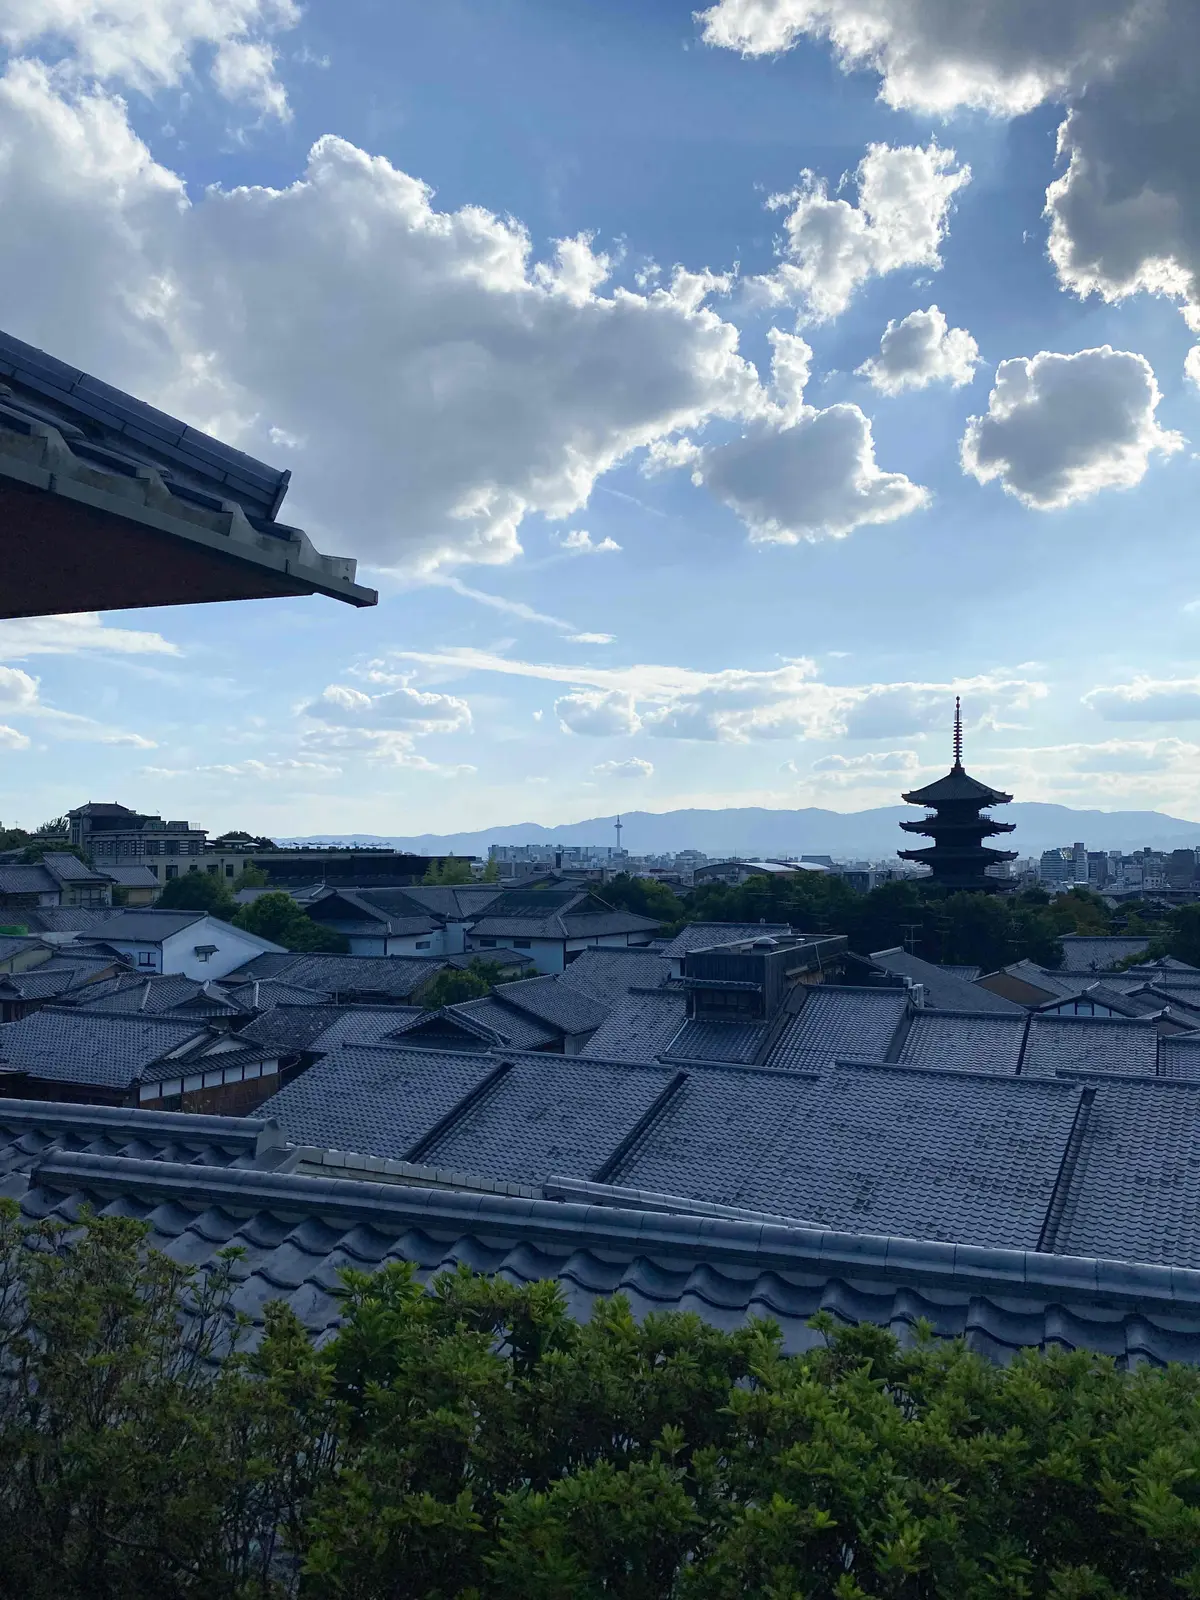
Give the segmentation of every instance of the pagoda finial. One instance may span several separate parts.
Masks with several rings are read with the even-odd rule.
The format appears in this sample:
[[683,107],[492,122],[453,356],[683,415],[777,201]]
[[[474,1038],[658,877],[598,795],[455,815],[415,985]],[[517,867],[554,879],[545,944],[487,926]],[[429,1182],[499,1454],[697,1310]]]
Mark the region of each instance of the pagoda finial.
[[954,755],[954,769],[962,769],[962,730],[960,697],[956,695],[953,739]]

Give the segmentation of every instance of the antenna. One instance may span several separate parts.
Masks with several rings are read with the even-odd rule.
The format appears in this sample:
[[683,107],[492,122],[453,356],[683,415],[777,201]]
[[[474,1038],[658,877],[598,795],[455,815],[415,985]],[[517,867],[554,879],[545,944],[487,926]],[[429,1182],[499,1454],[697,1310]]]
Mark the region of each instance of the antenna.
[[621,835],[623,825],[619,813],[616,818],[615,827],[617,842],[616,850],[619,854],[621,850]]
[[953,739],[954,757],[954,769],[962,769],[962,730],[960,697],[956,695]]

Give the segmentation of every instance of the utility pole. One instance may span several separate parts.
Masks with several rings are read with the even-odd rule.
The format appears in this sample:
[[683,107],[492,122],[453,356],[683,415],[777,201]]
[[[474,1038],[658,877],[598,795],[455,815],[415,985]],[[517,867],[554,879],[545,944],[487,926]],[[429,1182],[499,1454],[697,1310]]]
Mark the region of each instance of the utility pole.
[[900,925],[904,931],[903,943],[909,955],[915,955],[915,945],[918,941],[916,937],[917,932],[923,925],[919,923],[906,923]]

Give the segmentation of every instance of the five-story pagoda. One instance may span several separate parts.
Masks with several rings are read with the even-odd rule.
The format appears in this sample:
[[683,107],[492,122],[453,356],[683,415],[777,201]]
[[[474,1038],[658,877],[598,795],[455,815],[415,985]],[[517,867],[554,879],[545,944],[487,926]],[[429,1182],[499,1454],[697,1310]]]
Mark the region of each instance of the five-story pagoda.
[[1013,831],[1015,824],[996,821],[982,813],[989,807],[1010,802],[1013,797],[971,778],[962,766],[962,732],[960,702],[956,696],[954,728],[954,764],[947,775],[921,789],[903,794],[906,803],[928,807],[934,813],[921,820],[900,822],[903,831],[932,837],[933,846],[897,852],[900,858],[929,865],[934,885],[948,890],[995,892],[1002,887],[1000,880],[985,873],[988,866],[1015,859],[1016,852],[991,849],[981,843],[985,837]]

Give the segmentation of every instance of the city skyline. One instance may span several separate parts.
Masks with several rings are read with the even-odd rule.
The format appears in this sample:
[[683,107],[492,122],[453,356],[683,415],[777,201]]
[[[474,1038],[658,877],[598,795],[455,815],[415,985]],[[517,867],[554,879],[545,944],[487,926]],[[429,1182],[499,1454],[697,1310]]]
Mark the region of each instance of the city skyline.
[[[441,832],[689,805],[868,810],[946,771],[953,695],[963,695],[969,770],[1023,800],[1200,816],[1200,554],[1186,536],[1196,491],[1200,364],[1183,310],[1195,302],[1197,202],[1169,158],[1180,126],[1143,124],[1132,87],[1148,62],[1170,80],[1198,23],[1173,5],[1127,61],[1108,33],[1117,1],[1051,40],[992,5],[997,30],[937,36],[925,4],[891,8],[871,54],[853,54],[854,0],[836,0],[820,29],[802,0],[710,7],[458,2],[430,13],[356,0],[323,17],[279,0],[254,0],[127,27],[127,6],[27,8],[0,53],[0,326],[294,474],[282,516],[357,560],[382,601],[370,614],[309,600],[0,623],[0,817],[32,826],[88,794],[272,834]],[[1131,228],[1098,174],[1119,145],[1127,194],[1170,193],[1178,227],[1145,210]]]

